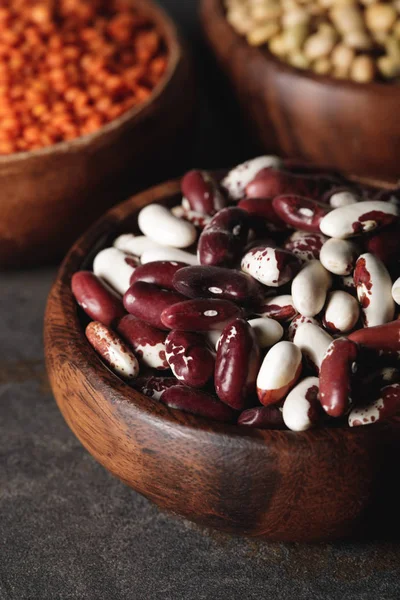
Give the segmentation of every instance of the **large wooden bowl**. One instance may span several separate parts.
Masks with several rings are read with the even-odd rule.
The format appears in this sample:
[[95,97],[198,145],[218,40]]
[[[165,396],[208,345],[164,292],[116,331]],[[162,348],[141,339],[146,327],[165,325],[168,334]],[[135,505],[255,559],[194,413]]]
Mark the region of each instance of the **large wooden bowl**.
[[377,425],[352,429],[322,429],[299,433],[287,431],[259,431],[211,422],[166,407],[138,393],[117,377],[103,364],[85,338],[82,316],[70,291],[71,276],[78,270],[90,267],[94,255],[120,233],[135,230],[138,210],[147,203],[157,201],[171,205],[178,202],[179,182],[173,181],[149,190],[112,209],[77,242],[63,262],[49,297],[45,319],[45,348],[48,372],[57,403],[69,426],[92,455],[113,474],[158,505],[201,524],[229,532],[280,540],[306,541],[327,539],[354,534],[367,525],[370,534],[373,526],[382,532],[389,522],[391,533],[398,522],[399,493],[397,483],[397,474],[400,451],[400,426]]
[[350,174],[394,181],[400,178],[400,120],[397,115],[400,103],[400,86],[380,83],[362,84],[320,76],[293,68],[276,59],[263,49],[251,47],[244,38],[237,34],[226,20],[222,0],[202,0],[201,13],[205,34],[219,62],[231,81],[242,106],[244,114],[265,151],[302,159]]
[[0,157],[0,268],[4,267],[52,262],[61,257],[79,235],[110,206],[152,183],[163,180],[179,160],[180,156],[188,153],[187,141],[194,104],[194,92],[189,60],[174,24],[160,8],[147,0],[131,0],[139,11],[155,23],[169,50],[169,65],[166,74],[146,103],[125,113],[93,134],[36,151]]

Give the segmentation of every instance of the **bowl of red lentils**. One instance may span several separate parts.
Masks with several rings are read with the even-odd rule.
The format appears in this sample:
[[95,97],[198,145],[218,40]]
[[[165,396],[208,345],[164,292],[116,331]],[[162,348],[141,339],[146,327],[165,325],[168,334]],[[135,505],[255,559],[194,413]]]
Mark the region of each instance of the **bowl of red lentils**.
[[82,231],[108,207],[152,181],[160,179],[182,150],[193,110],[193,89],[189,61],[175,26],[168,16],[156,5],[146,0],[37,0],[8,0],[0,5],[0,181],[1,185],[0,212],[0,267],[18,266],[51,262],[60,257]]
[[209,43],[218,61],[228,76],[255,136],[264,150],[339,170],[347,174],[395,182],[400,174],[397,156],[400,149],[400,123],[397,117],[400,95],[400,3],[396,0],[233,0],[203,0],[201,8],[203,28]]

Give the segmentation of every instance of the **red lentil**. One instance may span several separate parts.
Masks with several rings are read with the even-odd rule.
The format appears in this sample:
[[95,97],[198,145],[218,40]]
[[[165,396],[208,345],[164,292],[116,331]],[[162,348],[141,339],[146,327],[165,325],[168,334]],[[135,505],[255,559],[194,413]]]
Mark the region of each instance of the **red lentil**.
[[153,89],[164,75],[167,64],[167,52],[162,40],[154,25],[124,0],[0,0],[0,155],[36,149],[93,132],[131,108],[147,100]]

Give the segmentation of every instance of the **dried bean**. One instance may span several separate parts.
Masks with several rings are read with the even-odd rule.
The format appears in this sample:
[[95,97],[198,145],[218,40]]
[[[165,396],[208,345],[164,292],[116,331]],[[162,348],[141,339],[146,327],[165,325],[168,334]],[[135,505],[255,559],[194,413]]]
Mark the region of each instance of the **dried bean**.
[[322,265],[319,261],[314,260],[307,263],[297,276],[294,279],[292,283],[292,293],[293,303],[298,312],[303,315],[312,317],[318,314],[322,309],[326,300],[327,293],[332,283],[332,279],[328,271]]
[[263,429],[285,429],[285,423],[284,423],[281,409],[274,405],[267,406],[257,407],[248,409],[242,412],[238,419],[238,425],[240,425],[252,428]]
[[159,401],[166,389],[177,385],[177,381],[175,377],[168,377],[150,376],[145,377],[139,377],[135,380],[133,384],[135,389],[146,396],[155,400]]
[[257,314],[264,317],[268,317],[281,323],[290,322],[298,313],[293,303],[293,299],[291,295],[283,295],[279,296],[275,296],[264,301],[263,305],[257,309]]
[[138,281],[131,286],[123,297],[124,305],[127,311],[139,319],[155,327],[163,330],[169,327],[164,326],[161,316],[163,310],[185,299],[182,295],[172,291],[164,290],[153,284],[142,281]]
[[226,206],[227,202],[219,189],[217,183],[207,171],[193,170],[187,173],[182,179],[181,184],[181,189],[184,196],[188,202],[192,211],[201,214],[212,215]]
[[71,281],[72,292],[77,302],[90,318],[107,326],[111,325],[126,314],[121,300],[112,290],[107,288],[92,272],[86,271],[81,271],[74,274]]
[[321,249],[320,256],[320,260],[325,269],[334,274],[345,276],[353,272],[355,264],[360,252],[357,246],[352,241],[340,239],[332,238],[325,242]]
[[116,248],[111,248],[107,248],[99,252],[96,256],[93,263],[93,270],[95,275],[108,283],[115,290],[122,295],[126,292],[130,284],[130,279],[136,265],[136,260]]
[[352,204],[339,208],[333,210],[324,217],[320,224],[320,229],[322,233],[330,237],[337,238],[346,238],[372,231],[396,221],[399,213],[399,209],[390,203],[378,201],[365,201]]
[[268,352],[264,359],[257,377],[257,391],[260,402],[264,405],[275,404],[285,397],[289,390],[293,387],[300,376],[302,368],[302,355],[300,349],[291,342],[281,341],[272,347]]
[[231,322],[223,331],[218,346],[215,368],[215,389],[220,400],[235,409],[243,409],[254,396],[256,391],[256,380],[260,365],[260,352],[254,331],[248,323],[243,319],[238,318]]
[[323,245],[328,239],[320,233],[310,233],[302,231],[296,231],[287,239],[283,247],[286,250],[290,252],[300,259],[303,263],[311,260],[320,258],[320,252]]
[[367,348],[388,353],[395,352],[400,352],[400,320],[396,320],[382,325],[368,327],[355,331],[348,336],[349,339]]
[[239,200],[244,196],[246,187],[255,177],[261,170],[267,168],[276,169],[280,167],[282,163],[281,159],[275,156],[261,156],[247,161],[237,166],[229,172],[223,180],[222,185],[229,195],[232,200]]
[[161,313],[161,321],[166,328],[192,332],[207,331],[216,329],[220,330],[237,317],[241,316],[242,310],[229,300],[207,299],[197,299],[195,300],[186,300],[173,304],[169,304]]
[[292,254],[282,249],[265,246],[259,246],[251,250],[242,258],[241,267],[242,271],[249,274],[255,279],[264,285],[274,287],[280,287],[292,279],[300,269],[300,261]]
[[249,216],[247,212],[241,209],[234,207],[230,207],[221,210],[211,221],[203,231],[200,236],[198,244],[198,259],[201,265],[222,266],[232,267],[239,260],[248,237],[249,229]]
[[138,216],[138,224],[142,233],[157,243],[161,240],[164,245],[176,248],[186,248],[192,245],[197,239],[197,232],[195,227],[190,223],[174,216],[168,208],[159,204],[154,203],[146,206],[141,210]]
[[321,420],[322,416],[321,405],[319,399],[319,379],[316,377],[307,377],[295,386],[288,395],[284,402],[282,410],[282,416],[285,424],[291,431],[305,431],[317,425]]
[[330,179],[318,176],[305,176],[297,175],[287,172],[268,169],[263,169],[257,175],[246,187],[246,196],[249,198],[274,198],[278,196],[291,194],[301,196],[315,200],[320,200],[323,196],[333,186],[334,181]]
[[266,224],[271,224],[278,229],[286,229],[287,227],[286,223],[278,216],[273,206],[272,199],[270,198],[244,198],[238,203],[238,207],[249,213],[253,218],[260,219],[265,219]]
[[311,199],[296,195],[281,195],[274,198],[273,203],[273,208],[278,215],[288,226],[312,233],[320,233],[320,223],[323,218],[330,210],[328,206]]
[[174,287],[172,282],[174,276],[178,271],[187,266],[188,263],[172,261],[156,261],[140,265],[136,268],[131,277],[130,284],[131,285],[138,281],[144,281],[158,286],[165,289],[174,290]]
[[108,327],[97,321],[93,321],[86,327],[86,336],[89,342],[112,370],[124,378],[131,379],[137,377],[139,370],[138,361],[133,353],[117,335]]
[[176,248],[160,246],[145,250],[141,256],[141,264],[147,264],[151,262],[167,261],[171,262],[182,262],[191,265],[197,265],[198,263],[197,256],[188,252]]
[[358,258],[354,272],[354,281],[357,289],[357,293],[362,309],[364,323],[366,327],[371,327],[389,322],[394,318],[395,308],[395,304],[391,294],[392,286],[392,282],[389,274],[384,264],[376,257],[373,254],[367,253],[362,255]]
[[333,417],[340,417],[346,414],[352,403],[351,378],[357,369],[358,347],[356,343],[346,338],[339,338],[332,341],[327,350],[320,369],[320,396],[322,406],[326,413]]
[[300,325],[294,335],[293,342],[301,351],[303,355],[307,360],[308,364],[318,373],[319,373],[323,359],[328,348],[333,339],[327,332],[317,325],[310,323],[307,323]]
[[167,361],[173,373],[178,380],[191,387],[201,387],[205,386],[212,376],[214,371],[214,358],[212,353],[208,348],[204,339],[200,334],[174,330],[169,333],[165,341]]
[[217,421],[228,422],[232,422],[235,417],[235,412],[228,406],[213,396],[209,394],[196,389],[191,388],[180,385],[176,385],[165,390],[161,397],[161,401],[169,407],[173,409],[181,410],[202,417]]
[[347,292],[339,290],[335,290],[328,295],[326,304],[324,309],[323,322],[325,328],[332,333],[346,333],[352,330],[356,325],[358,321],[360,313],[359,305],[356,299]]
[[265,348],[270,347],[277,343],[283,337],[283,327],[278,321],[267,317],[262,317],[249,320],[248,322],[254,331],[258,343],[261,348]]
[[399,420],[400,416],[400,383],[387,386],[382,389],[378,399],[366,404],[357,406],[350,412],[348,421],[350,427],[365,425],[387,420],[394,419]]
[[169,367],[166,357],[166,350],[165,343],[166,333],[131,315],[126,315],[120,321],[116,327],[117,331],[126,342],[134,351],[140,362],[148,367],[166,371]]

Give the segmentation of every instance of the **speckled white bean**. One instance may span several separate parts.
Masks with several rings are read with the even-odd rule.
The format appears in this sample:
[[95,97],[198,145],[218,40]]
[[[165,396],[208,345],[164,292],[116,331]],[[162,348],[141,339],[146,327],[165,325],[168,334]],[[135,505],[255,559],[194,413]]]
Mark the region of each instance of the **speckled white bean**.
[[332,194],[329,200],[330,206],[334,209],[339,208],[353,204],[354,204],[360,201],[360,197],[353,193],[349,191],[343,191]]
[[293,299],[291,295],[285,294],[283,295],[274,296],[265,300],[262,308],[257,314],[263,317],[268,317],[281,322],[289,322],[298,314],[293,303]]
[[319,380],[317,377],[307,377],[295,386],[288,395],[283,405],[282,414],[285,424],[291,431],[306,431],[315,425],[319,420],[318,402]]
[[113,288],[122,295],[127,291],[130,285],[130,278],[135,269],[129,262],[132,261],[132,257],[131,257],[115,247],[110,247],[99,252],[96,256],[93,263],[93,268],[94,274],[104,280]]
[[300,314],[311,317],[317,315],[322,309],[325,303],[327,293],[332,283],[332,279],[329,273],[318,260],[314,260],[307,263],[297,276],[293,280],[291,289],[294,306]]
[[288,282],[299,269],[299,261],[294,255],[287,251],[277,248],[266,246],[260,246],[252,249],[247,252],[242,259],[241,266],[242,271],[251,275],[255,279],[264,285],[272,287],[279,287]]
[[191,246],[195,241],[197,237],[197,232],[195,227],[189,222],[179,218],[175,217],[167,207],[155,203],[147,206],[142,209],[138,216],[138,224],[142,233],[157,243],[161,240],[164,245],[176,248],[185,248]]
[[154,247],[145,251],[141,257],[141,263],[144,264],[151,262],[160,261],[170,261],[183,262],[189,265],[198,265],[197,256],[188,252],[181,250],[165,246]]
[[113,245],[118,249],[126,253],[141,257],[146,251],[151,250],[157,248],[164,248],[166,247],[155,242],[151,239],[146,236],[141,235],[127,234],[122,234],[115,240]]
[[261,403],[267,405],[275,403],[282,399],[296,382],[300,375],[302,366],[302,355],[300,350],[295,344],[285,341],[281,341],[276,344],[267,352],[260,369],[257,379],[257,392]]
[[261,156],[247,161],[237,166],[230,171],[223,180],[222,185],[233,200],[240,200],[244,195],[246,186],[250,183],[261,170],[265,168],[280,168],[282,161],[279,157],[271,155],[269,156]]
[[380,214],[389,215],[399,215],[399,208],[391,203],[380,201],[363,201],[332,210],[322,220],[320,224],[320,229],[322,233],[330,237],[339,238],[348,238],[366,232],[372,231],[377,228],[379,219],[377,219]]
[[323,319],[325,327],[330,331],[334,333],[345,333],[350,331],[356,326],[360,313],[360,308],[356,299],[348,293],[339,289],[328,294],[327,301],[324,310],[324,315]]
[[383,262],[373,254],[366,253],[361,255],[357,261],[354,273],[354,280],[356,285],[358,298],[362,308],[365,326],[370,327],[384,324],[393,320],[395,311],[395,303],[392,296],[392,282],[388,271]]
[[349,275],[353,271],[355,263],[360,252],[356,244],[348,240],[333,238],[331,238],[322,246],[319,259],[323,266],[329,271],[334,274],[344,276]]
[[287,332],[287,337],[288,341],[293,341],[296,332],[301,325],[309,323],[313,324],[320,327],[320,322],[315,319],[316,318],[310,317],[306,317],[302,315],[298,314],[294,318],[289,325]]
[[277,321],[273,319],[265,317],[260,317],[248,321],[251,327],[254,329],[258,343],[261,348],[266,348],[272,346],[278,342],[282,338],[283,334],[283,328],[281,324]]
[[293,343],[300,349],[302,353],[312,365],[318,373],[326,351],[333,339],[327,332],[317,325],[310,323],[305,323],[298,328],[294,336]]
[[392,287],[392,296],[396,304],[400,305],[400,276],[394,283]]
[[86,336],[89,342],[97,352],[114,372],[127,379],[134,379],[139,373],[139,365],[137,359],[133,353],[117,335],[110,329],[99,322],[93,321],[86,327]]

